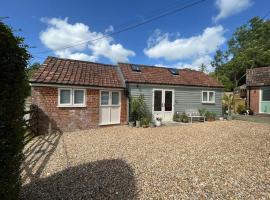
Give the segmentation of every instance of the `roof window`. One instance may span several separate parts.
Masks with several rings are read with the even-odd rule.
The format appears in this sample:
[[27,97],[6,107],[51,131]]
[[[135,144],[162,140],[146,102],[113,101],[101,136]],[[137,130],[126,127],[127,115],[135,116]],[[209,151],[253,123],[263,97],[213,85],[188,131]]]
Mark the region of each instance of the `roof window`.
[[132,67],[131,65],[132,71],[141,72],[140,66],[136,65],[132,65]]
[[175,75],[179,75],[178,69],[172,68],[168,68],[168,70],[169,70],[171,74]]

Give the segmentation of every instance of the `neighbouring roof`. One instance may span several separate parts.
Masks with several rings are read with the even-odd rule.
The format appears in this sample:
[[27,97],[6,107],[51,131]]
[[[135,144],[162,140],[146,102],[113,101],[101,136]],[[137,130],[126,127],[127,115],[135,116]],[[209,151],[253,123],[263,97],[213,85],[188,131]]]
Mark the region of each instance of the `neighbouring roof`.
[[169,68],[152,66],[140,65],[136,65],[140,67],[140,71],[135,71],[131,69],[133,64],[121,63],[120,63],[118,64],[122,72],[126,82],[133,83],[157,84],[170,85],[179,85],[190,86],[213,87],[223,87],[218,81],[202,72],[197,71],[188,69],[179,69],[177,75],[173,75],[168,69]]
[[32,83],[55,84],[76,85],[85,86],[108,87],[113,87],[122,88],[124,87],[124,83],[121,78],[116,66],[83,61],[67,59],[63,59],[54,57],[48,57],[38,71],[31,77],[30,82]]
[[247,70],[246,81],[247,86],[270,86],[270,67],[259,67],[261,68],[257,68],[249,69]]

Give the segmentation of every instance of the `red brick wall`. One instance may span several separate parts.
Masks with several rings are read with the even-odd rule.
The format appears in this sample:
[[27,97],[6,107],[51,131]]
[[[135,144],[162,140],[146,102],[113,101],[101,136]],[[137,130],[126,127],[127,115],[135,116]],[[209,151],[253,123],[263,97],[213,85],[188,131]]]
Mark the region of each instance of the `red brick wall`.
[[[86,103],[86,107],[57,107],[58,103],[58,88],[54,87],[32,87],[32,103],[37,105],[39,108],[39,132],[42,133],[47,132],[51,125],[52,130],[71,131],[80,130],[84,130],[98,127],[99,121],[99,102],[100,94],[98,89],[87,89]],[[121,124],[127,124],[127,98],[122,91],[121,104]]]
[[[250,108],[254,113],[255,114],[259,113],[259,100],[260,88],[251,88],[249,93],[249,90],[248,93],[248,98],[246,98],[250,101],[249,106],[250,104]],[[250,94],[250,99],[249,97]]]

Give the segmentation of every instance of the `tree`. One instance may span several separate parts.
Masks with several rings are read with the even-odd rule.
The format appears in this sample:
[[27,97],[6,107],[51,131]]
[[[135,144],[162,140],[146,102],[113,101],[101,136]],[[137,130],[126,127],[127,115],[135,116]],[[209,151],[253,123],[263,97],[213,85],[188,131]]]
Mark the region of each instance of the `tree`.
[[34,63],[27,68],[27,75],[29,79],[30,79],[33,74],[39,69],[40,65],[40,63],[36,62]]
[[200,71],[204,73],[208,72],[207,71],[207,67],[203,62],[199,68],[199,72]]
[[24,39],[13,35],[12,29],[0,21],[0,66],[1,70],[0,77],[0,83],[1,87],[0,94],[0,168],[0,193],[1,199],[18,199],[18,197],[20,186],[20,167],[22,159],[22,155],[24,131],[23,124],[24,102],[27,92],[27,78],[25,69],[30,56],[27,50],[28,46],[24,44]]
[[228,46],[228,49],[224,51],[217,51],[213,62],[211,63],[215,70],[215,74],[217,79],[222,82],[227,90],[231,90],[241,84],[245,83],[245,74],[247,69],[254,67],[262,67],[270,65],[270,42],[269,38],[270,32],[270,22],[262,19],[258,17],[254,17],[246,24],[237,28],[231,39],[227,42]]

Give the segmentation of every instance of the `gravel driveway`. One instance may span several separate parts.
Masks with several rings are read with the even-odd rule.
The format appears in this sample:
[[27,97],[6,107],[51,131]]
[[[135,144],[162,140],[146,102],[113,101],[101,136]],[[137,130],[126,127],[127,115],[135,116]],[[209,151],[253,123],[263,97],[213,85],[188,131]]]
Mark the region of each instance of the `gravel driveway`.
[[270,125],[238,121],[217,121],[215,122],[198,123],[180,126],[170,126],[158,128],[131,128],[124,126],[101,128],[97,130],[84,131],[52,135],[39,137],[29,143],[25,149],[25,155],[26,159],[23,168],[22,176],[24,185],[21,194],[22,199],[163,199],[270,199]]

